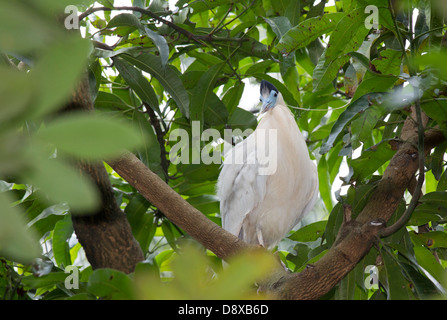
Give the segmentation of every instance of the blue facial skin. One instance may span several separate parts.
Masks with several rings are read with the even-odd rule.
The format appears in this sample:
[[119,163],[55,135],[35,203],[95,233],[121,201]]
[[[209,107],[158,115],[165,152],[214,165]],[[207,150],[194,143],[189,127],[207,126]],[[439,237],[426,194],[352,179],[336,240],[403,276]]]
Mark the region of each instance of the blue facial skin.
[[266,100],[261,94],[260,99],[263,104],[261,110],[261,114],[268,111],[269,110],[275,106],[276,104],[278,94],[276,91],[272,90],[269,96]]

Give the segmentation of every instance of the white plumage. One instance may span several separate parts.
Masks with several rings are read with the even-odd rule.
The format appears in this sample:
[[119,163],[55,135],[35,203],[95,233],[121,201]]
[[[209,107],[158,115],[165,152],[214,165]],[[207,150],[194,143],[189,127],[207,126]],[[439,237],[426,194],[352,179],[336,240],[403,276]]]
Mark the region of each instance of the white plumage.
[[[269,249],[273,248],[312,208],[316,200],[318,192],[318,183],[317,170],[314,164],[310,159],[307,146],[292,114],[286,105],[279,91],[270,83],[263,81],[261,85],[261,101],[264,102],[262,112],[265,113],[254,132],[242,142],[239,143],[226,154],[222,170],[218,180],[218,194],[223,228],[250,244],[259,244]],[[258,146],[266,139],[263,133],[263,129],[270,133],[276,130],[276,160],[276,171],[269,174],[263,174],[264,149]],[[266,150],[273,150],[272,146],[266,145]]]

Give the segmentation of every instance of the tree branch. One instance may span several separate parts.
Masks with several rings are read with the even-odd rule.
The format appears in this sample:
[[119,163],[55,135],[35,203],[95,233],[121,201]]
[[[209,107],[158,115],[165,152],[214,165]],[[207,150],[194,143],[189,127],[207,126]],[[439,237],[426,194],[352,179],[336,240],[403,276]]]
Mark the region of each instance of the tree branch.
[[174,23],[159,16],[149,10],[134,6],[121,6],[119,7],[108,8],[106,7],[92,7],[83,13],[78,17],[79,21],[83,20],[85,18],[89,15],[95,12],[100,11],[110,11],[114,10],[121,11],[133,11],[138,12],[151,18],[168,26],[172,29],[185,36],[190,40],[192,40],[199,44],[203,45],[203,42],[224,41],[232,41],[239,42],[246,41],[246,39],[241,38],[221,37],[217,37],[211,34],[209,35],[197,35],[187,30],[180,27]]
[[396,232],[406,224],[417,205],[420,198],[422,194],[422,188],[425,178],[425,170],[424,165],[425,161],[424,142],[424,129],[426,124],[428,120],[428,117],[424,115],[424,119],[423,119],[417,87],[413,87],[414,92],[415,104],[412,108],[412,112],[411,119],[415,113],[416,118],[416,124],[415,122],[417,133],[418,139],[417,143],[418,153],[418,164],[419,176],[416,185],[412,194],[412,198],[409,205],[405,211],[395,224],[381,231],[379,237],[386,237]]
[[225,260],[237,253],[251,248],[250,246],[232,234],[221,228],[192,206],[185,200],[159,177],[143,164],[136,156],[131,153],[127,153],[116,159],[107,161],[110,166],[124,179],[137,189],[142,195],[162,212],[169,220],[188,233],[188,234],[214,253],[219,257]]

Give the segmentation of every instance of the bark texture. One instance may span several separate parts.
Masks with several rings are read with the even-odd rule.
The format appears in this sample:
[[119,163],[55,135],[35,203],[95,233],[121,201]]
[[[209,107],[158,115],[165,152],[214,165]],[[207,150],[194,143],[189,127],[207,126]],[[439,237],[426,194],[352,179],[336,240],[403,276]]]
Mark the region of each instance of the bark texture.
[[221,228],[192,206],[160,178],[148,168],[132,153],[127,153],[118,158],[107,162],[119,175],[133,186],[149,201],[153,204],[172,222],[184,230],[192,237],[224,260],[229,258],[236,253],[249,248],[247,244],[232,234]]
[[[73,213],[72,218],[74,229],[79,241],[85,250],[86,256],[93,269],[102,268],[113,268],[128,273],[133,272],[136,264],[144,259],[142,251],[138,243],[133,236],[130,226],[125,215],[119,207],[115,200],[113,190],[106,170],[102,162],[98,163],[94,163],[82,160],[77,160],[76,164],[79,169],[81,174],[91,178],[100,191],[101,199],[101,205],[99,209],[92,213]],[[76,90],[63,112],[90,112],[94,109],[91,101],[87,77],[84,78]]]

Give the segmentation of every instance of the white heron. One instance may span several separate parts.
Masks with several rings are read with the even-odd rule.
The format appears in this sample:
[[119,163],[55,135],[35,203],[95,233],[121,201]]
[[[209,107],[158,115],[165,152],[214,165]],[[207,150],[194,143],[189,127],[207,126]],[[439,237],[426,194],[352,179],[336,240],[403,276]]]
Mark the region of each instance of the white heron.
[[[291,112],[285,103],[281,94],[275,86],[268,82],[263,80],[260,87],[262,107],[261,111],[262,117],[255,131],[243,141],[239,143],[226,154],[222,169],[218,179],[217,192],[220,202],[220,209],[223,228],[250,244],[261,245],[268,249],[274,248],[279,242],[314,206],[318,193],[318,179],[316,166],[310,159],[306,143]],[[276,168],[267,173],[262,173],[263,165],[268,152],[276,148],[276,153],[268,154],[269,161],[276,161]],[[276,145],[267,143],[265,135],[260,132],[267,132],[271,137],[276,135]]]

